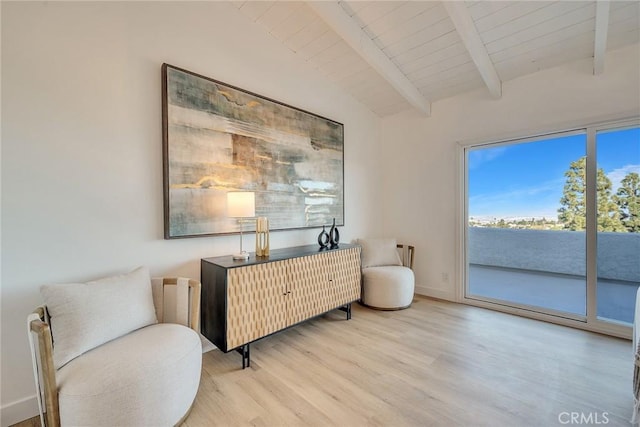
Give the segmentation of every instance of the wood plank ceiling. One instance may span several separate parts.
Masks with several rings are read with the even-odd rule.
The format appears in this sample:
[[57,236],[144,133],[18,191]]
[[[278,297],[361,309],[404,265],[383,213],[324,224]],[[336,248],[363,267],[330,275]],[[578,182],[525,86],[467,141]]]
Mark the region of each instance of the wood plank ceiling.
[[424,1],[346,1],[332,2],[234,1],[234,5],[255,25],[259,25],[293,52],[380,116],[390,115],[413,107],[429,115],[431,102],[483,87],[487,89],[487,96],[500,97],[501,83],[524,75],[582,58],[594,58],[594,73],[606,72],[606,51],[640,42],[640,1],[476,1],[456,2]]

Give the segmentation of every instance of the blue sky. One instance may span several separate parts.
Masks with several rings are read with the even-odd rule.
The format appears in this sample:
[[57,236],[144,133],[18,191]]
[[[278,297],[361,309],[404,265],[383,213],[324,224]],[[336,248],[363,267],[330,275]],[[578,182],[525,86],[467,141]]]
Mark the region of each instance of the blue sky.
[[[531,142],[470,150],[468,156],[469,173],[468,178],[469,217],[483,219],[513,217],[536,217],[557,218],[557,212],[565,181],[564,173],[568,170],[569,164],[586,154],[586,134],[580,134],[553,138]],[[597,151],[598,167],[603,169],[612,181],[615,190],[623,177],[631,171],[640,172],[640,128],[635,128],[597,134]]]

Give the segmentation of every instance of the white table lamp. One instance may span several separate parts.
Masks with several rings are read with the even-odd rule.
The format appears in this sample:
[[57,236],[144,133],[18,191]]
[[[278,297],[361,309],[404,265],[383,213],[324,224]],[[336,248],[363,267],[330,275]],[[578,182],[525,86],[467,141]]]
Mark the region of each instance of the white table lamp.
[[227,217],[237,218],[240,225],[240,252],[233,255],[233,259],[240,260],[247,260],[249,257],[249,253],[243,250],[243,224],[246,220],[246,218],[255,218],[255,192],[227,192]]

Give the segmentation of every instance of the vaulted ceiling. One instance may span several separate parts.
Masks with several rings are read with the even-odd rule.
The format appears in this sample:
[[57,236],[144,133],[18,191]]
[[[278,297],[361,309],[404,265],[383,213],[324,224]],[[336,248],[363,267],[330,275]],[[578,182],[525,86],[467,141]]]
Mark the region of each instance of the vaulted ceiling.
[[593,58],[594,74],[606,72],[606,51],[636,43],[640,40],[640,1],[330,1],[308,2],[261,1],[234,1],[234,5],[251,21],[291,50],[298,57],[315,68],[381,117],[413,108],[429,116],[432,102],[479,88],[485,88],[488,97],[501,98],[502,82],[578,59]]

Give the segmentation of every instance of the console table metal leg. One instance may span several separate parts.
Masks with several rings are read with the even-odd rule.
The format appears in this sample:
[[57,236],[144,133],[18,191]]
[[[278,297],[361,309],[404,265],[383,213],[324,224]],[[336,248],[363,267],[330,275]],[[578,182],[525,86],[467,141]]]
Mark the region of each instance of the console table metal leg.
[[236,349],[236,350],[242,357],[242,369],[245,369],[246,367],[250,367],[250,343],[248,343]]
[[346,306],[339,307],[339,310],[346,312],[347,316],[347,320],[350,320],[352,316],[352,310],[351,312],[352,304],[353,303],[349,303],[349,304],[344,305]]

